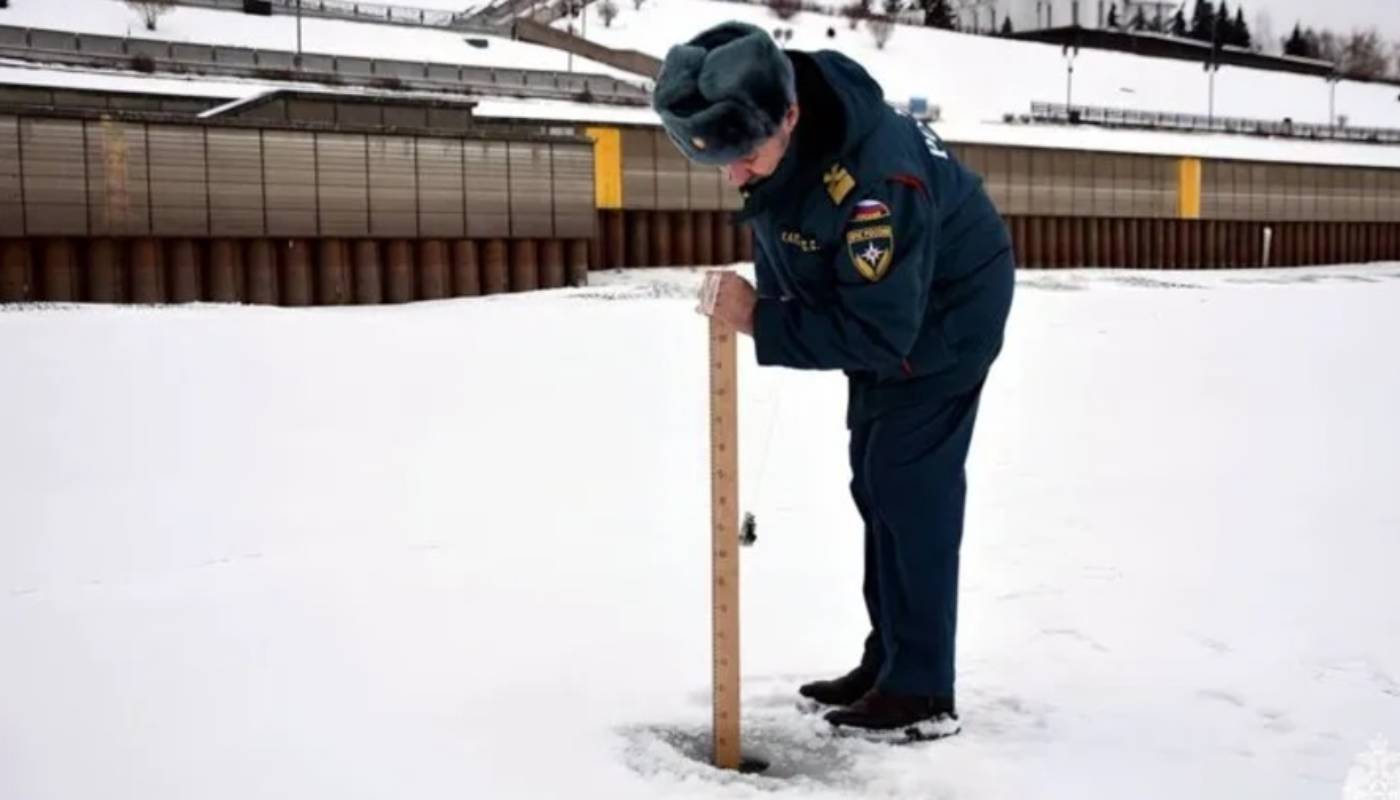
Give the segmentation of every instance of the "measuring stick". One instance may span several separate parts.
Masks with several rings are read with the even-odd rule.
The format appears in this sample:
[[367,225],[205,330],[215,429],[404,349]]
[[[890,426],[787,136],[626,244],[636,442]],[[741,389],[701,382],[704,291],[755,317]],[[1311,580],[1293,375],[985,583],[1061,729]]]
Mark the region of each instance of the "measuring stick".
[[740,722],[738,475],[736,332],[725,323],[711,317],[710,322],[709,357],[710,363],[711,480],[712,502],[712,626],[714,764],[722,769],[737,769],[741,767]]

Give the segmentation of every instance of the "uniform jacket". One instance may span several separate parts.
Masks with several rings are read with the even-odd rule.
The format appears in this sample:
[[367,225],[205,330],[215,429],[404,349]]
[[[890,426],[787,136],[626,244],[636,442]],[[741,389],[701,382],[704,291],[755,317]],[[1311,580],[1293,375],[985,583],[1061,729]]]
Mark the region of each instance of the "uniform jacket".
[[854,426],[887,410],[964,392],[979,386],[1000,350],[1014,283],[1011,243],[1004,224],[975,174],[963,167],[933,131],[886,105],[880,87],[858,64],[837,52],[792,52],[801,115],[793,140],[774,174],[744,190],[744,208],[738,215],[754,229],[758,302],[755,310],[754,337],[759,364],[805,369],[844,370],[850,382],[849,422]]

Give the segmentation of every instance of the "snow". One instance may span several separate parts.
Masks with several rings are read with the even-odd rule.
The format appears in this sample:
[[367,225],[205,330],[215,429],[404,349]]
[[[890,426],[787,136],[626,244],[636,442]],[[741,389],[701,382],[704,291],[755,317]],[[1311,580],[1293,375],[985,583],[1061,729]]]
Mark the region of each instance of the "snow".
[[[180,6],[159,19],[157,32],[146,32],[137,13],[118,0],[12,0],[10,9],[0,12],[1,24],[109,35],[292,51],[296,49],[296,19],[282,14],[268,17],[219,10]],[[466,45],[467,34],[441,30],[307,17],[301,20],[304,52],[414,61],[431,61],[457,64],[567,71],[571,68],[568,53],[500,37],[471,34],[470,38],[488,39],[487,49]],[[576,56],[572,61],[572,70],[635,80],[634,75]]]
[[1,84],[53,88],[70,88],[114,92],[177,95],[218,99],[240,99],[258,94],[267,89],[270,85],[246,81],[222,80],[215,78],[190,78],[174,76],[155,77],[136,73],[50,67],[40,67],[28,62],[0,62],[0,80]]
[[696,272],[604,273],[590,288],[383,308],[39,307],[0,310],[0,418],[8,422],[0,460],[0,642],[0,797],[20,800],[237,798],[685,798],[1338,797],[1351,760],[1378,733],[1400,740],[1400,607],[1394,602],[1400,385],[1392,344],[1400,339],[1400,263],[1292,272],[1023,272],[1004,354],[988,386],[971,461],[959,656],[963,735],[904,750],[826,737],[791,705],[798,681],[850,667],[866,625],[859,592],[861,537],[847,494],[841,378],[754,367],[749,345],[741,347],[742,504],[759,515],[759,544],[743,551],[745,722],[750,747],[775,761],[769,777],[721,775],[695,760],[708,726],[709,637],[705,324],[693,313]]
[[[998,144],[1025,141],[1028,146],[1063,146],[1067,142],[1084,142],[1078,147],[1233,158],[1400,167],[1400,148],[1235,136],[1113,131],[1094,127],[1010,126],[1001,123],[1004,113],[1028,114],[1032,101],[1063,102],[1067,99],[1066,65],[1060,46],[962,34],[906,25],[898,26],[884,51],[876,48],[867,29],[851,31],[844,20],[805,12],[784,23],[763,6],[712,0],[650,0],[638,11],[626,2],[612,26],[590,25],[588,37],[608,46],[637,49],[662,58],[669,47],[729,18],[748,21],[767,30],[792,29],[793,35],[782,46],[799,50],[837,49],[863,64],[882,85],[889,99],[901,103],[920,96],[941,107],[940,133],[954,140]],[[1210,82],[1200,63],[1083,49],[1074,62],[1072,101],[1076,104],[1207,115]],[[1327,124],[1329,120],[1329,85],[1324,78],[1225,66],[1215,76],[1215,115]],[[1342,80],[1336,87],[1336,113],[1347,117],[1351,126],[1400,128],[1399,87]]]

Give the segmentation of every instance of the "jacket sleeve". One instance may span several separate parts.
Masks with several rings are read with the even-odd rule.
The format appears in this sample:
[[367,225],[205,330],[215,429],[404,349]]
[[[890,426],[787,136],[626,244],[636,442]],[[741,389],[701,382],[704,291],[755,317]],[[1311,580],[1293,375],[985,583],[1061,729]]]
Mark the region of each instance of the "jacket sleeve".
[[755,307],[754,336],[757,360],[760,364],[814,370],[884,371],[901,367],[917,340],[925,317],[934,270],[931,200],[921,187],[890,182],[862,195],[846,218],[831,268],[835,287],[830,304],[818,308],[795,300],[760,297]]

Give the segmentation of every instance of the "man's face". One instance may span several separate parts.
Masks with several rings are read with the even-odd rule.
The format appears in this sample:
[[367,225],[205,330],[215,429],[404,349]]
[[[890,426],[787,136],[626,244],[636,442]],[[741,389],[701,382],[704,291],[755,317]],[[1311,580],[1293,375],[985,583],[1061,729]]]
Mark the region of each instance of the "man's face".
[[794,103],[788,110],[777,132],[754,148],[749,154],[722,167],[723,175],[730,186],[737,188],[769,176],[777,169],[791,141],[792,133],[796,126],[798,117],[798,107]]

